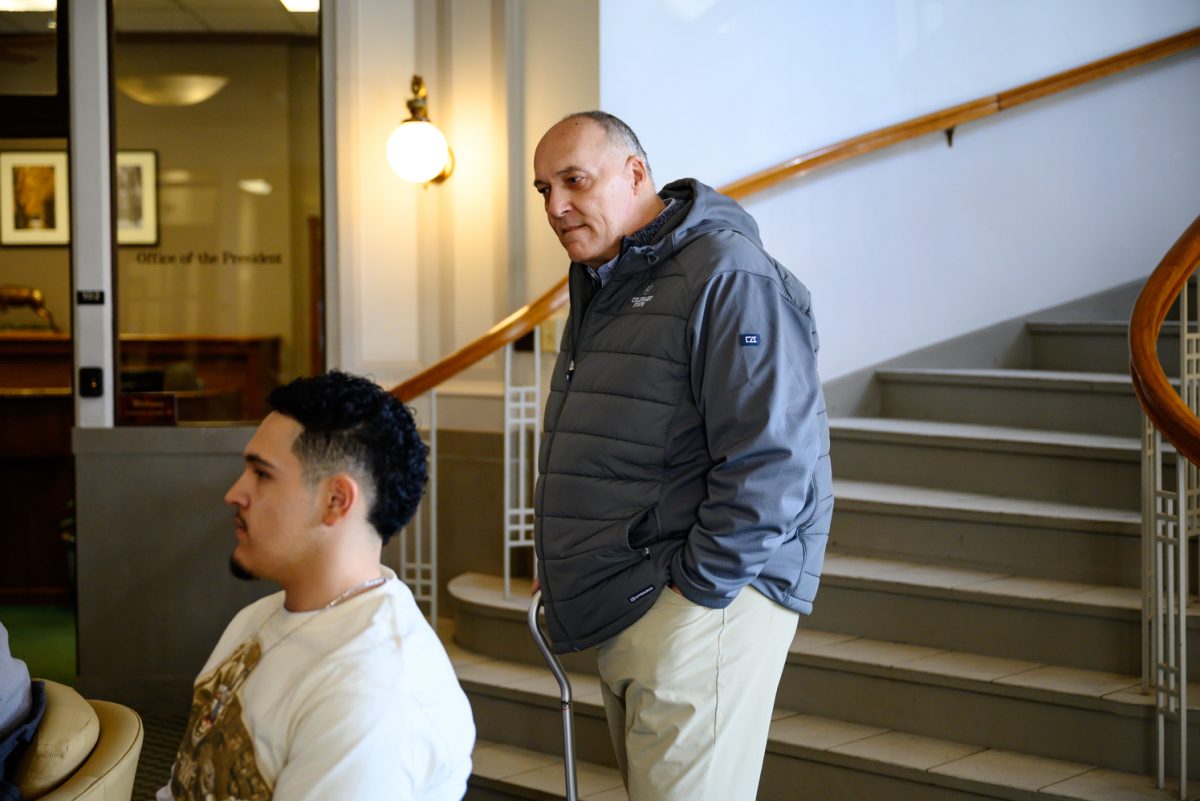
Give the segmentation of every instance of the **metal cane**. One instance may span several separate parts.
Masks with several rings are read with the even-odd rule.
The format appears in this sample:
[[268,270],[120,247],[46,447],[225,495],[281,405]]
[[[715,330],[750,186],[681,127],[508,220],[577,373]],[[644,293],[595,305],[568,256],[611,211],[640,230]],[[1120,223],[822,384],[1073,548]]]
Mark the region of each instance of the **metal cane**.
[[563,726],[564,748],[564,768],[566,784],[566,801],[578,801],[574,751],[574,742],[571,687],[568,678],[559,661],[550,649],[549,640],[539,623],[539,612],[542,606],[540,591],[534,594],[528,613],[528,626],[539,651],[559,684]]

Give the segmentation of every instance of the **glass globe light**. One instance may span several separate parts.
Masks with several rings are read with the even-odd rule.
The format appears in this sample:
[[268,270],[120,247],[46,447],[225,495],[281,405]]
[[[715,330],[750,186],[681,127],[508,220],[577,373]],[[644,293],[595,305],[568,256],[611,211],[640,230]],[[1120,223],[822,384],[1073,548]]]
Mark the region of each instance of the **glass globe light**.
[[448,143],[441,131],[431,122],[420,120],[407,120],[394,130],[388,140],[386,154],[389,165],[398,176],[407,181],[423,184],[448,175],[451,159]]

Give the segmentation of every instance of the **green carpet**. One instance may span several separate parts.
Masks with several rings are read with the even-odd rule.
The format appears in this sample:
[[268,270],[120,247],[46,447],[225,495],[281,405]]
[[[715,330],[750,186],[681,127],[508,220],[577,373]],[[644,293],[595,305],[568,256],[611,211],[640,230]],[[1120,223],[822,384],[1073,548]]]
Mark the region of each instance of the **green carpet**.
[[33,677],[47,679],[71,686],[76,684],[76,638],[74,609],[70,606],[0,606],[0,621],[9,632],[9,644],[12,655],[24,661]]

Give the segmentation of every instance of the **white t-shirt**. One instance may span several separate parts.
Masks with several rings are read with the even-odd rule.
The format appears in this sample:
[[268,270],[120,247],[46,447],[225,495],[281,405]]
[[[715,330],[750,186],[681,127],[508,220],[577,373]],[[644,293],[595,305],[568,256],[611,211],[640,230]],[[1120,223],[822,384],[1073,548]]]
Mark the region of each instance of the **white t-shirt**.
[[475,732],[470,708],[440,641],[421,614],[408,588],[386,567],[387,583],[329,609],[293,614],[283,608],[284,592],[275,593],[241,610],[226,629],[196,681],[189,723],[174,764],[171,782],[157,793],[158,801],[247,801],[321,799],[456,801],[465,793]]

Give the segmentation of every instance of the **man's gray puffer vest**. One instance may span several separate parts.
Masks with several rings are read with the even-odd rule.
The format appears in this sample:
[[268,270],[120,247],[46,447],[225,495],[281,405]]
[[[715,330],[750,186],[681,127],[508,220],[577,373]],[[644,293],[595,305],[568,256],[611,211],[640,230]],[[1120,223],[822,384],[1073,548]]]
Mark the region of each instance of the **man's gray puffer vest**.
[[550,632],[557,652],[583,649],[608,639],[637,620],[671,581],[694,603],[720,609],[748,584],[787,608],[809,614],[817,589],[833,507],[828,428],[816,365],[818,341],[808,290],[763,250],[755,222],[737,203],[695,180],[667,184],[660,195],[680,206],[649,246],[625,241],[613,277],[601,289],[582,264],[570,265],[571,307],[547,402],[536,492],[536,549]]

